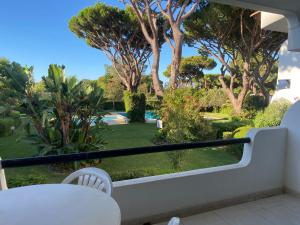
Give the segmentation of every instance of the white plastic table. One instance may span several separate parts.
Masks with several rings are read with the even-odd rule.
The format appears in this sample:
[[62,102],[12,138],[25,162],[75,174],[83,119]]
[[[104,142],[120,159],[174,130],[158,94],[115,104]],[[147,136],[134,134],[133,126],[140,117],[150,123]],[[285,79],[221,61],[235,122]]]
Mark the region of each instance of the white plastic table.
[[3,225],[120,225],[121,221],[121,216],[119,207],[115,200],[108,195],[104,193],[91,188],[77,185],[65,184],[50,184],[48,185],[36,185],[10,189],[4,191],[0,191],[0,224]]

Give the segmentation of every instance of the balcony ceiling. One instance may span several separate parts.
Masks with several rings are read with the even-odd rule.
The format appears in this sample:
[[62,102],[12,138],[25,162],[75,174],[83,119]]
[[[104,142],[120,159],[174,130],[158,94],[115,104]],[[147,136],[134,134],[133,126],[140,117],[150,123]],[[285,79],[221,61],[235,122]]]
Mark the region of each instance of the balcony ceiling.
[[255,10],[271,12],[276,13],[284,14],[288,12],[294,13],[300,15],[300,1],[298,0],[213,0],[211,1],[216,2],[224,4],[228,4],[237,6],[245,8],[250,8]]
[[217,2],[223,4],[227,4],[244,8],[247,8],[259,11],[262,11],[284,15],[287,19],[288,23],[288,51],[295,51],[300,52],[300,0],[210,0],[213,2]]

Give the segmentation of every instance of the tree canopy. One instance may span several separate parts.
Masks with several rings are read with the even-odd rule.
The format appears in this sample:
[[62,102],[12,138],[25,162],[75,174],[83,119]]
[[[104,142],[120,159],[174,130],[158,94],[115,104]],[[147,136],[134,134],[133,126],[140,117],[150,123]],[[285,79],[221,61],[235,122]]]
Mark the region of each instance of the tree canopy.
[[121,102],[122,100],[124,90],[124,86],[121,81],[117,74],[116,70],[111,66],[107,66],[105,67],[106,71],[105,75],[100,77],[99,78],[97,81],[98,86],[99,86],[103,89],[104,93],[104,97],[108,100],[113,102],[117,102],[117,101]]
[[[215,4],[209,4],[205,9],[196,11],[184,24],[187,39],[189,44],[199,49],[200,54],[206,56],[212,56],[222,64],[219,79],[224,91],[226,92],[236,112],[240,113],[244,99],[250,90],[252,80],[258,84],[264,93],[264,83],[270,75],[272,68],[278,57],[278,52],[283,41],[287,39],[285,34],[260,29],[260,16],[253,15],[254,11],[246,9],[238,8],[225,5]],[[238,79],[241,85],[238,89],[234,88]],[[225,79],[225,73],[231,77],[228,83]],[[266,100],[269,100],[266,92]]]
[[130,7],[128,7],[124,10],[101,3],[96,3],[95,5],[84,9],[76,16],[72,17],[69,23],[70,30],[76,34],[79,38],[84,39],[89,46],[101,50],[108,56],[117,72],[122,82],[129,91],[135,92],[140,82],[141,74],[145,67],[147,61],[152,52],[151,47],[145,38],[138,23],[136,16]]
[[191,16],[192,16],[196,9],[200,10],[207,5],[207,0],[156,0],[157,7],[162,15],[166,21],[164,24],[164,37],[170,48],[172,53],[172,62],[170,68],[170,86],[174,89],[177,85],[177,77],[179,73],[180,62],[182,55],[182,47],[184,43],[184,33],[182,23]]
[[[182,58],[179,69],[179,73],[177,78],[179,82],[179,83],[184,84],[192,84],[192,83],[200,80],[204,75],[203,70],[210,70],[216,67],[216,63],[214,60],[207,57],[199,56],[192,56],[190,57]],[[171,73],[171,65],[169,65],[164,73],[165,77],[170,77]]]

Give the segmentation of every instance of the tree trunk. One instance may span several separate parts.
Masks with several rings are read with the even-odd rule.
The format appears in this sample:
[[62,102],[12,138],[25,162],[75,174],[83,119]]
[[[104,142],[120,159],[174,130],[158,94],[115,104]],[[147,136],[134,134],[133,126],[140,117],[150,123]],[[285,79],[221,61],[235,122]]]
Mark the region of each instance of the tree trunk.
[[[221,84],[223,90],[228,97],[233,107],[235,114],[240,115],[242,112],[242,108],[244,100],[249,90],[249,68],[250,64],[248,62],[244,62],[243,68],[242,83],[242,88],[240,92],[237,97],[236,97],[234,93],[233,86],[234,79],[231,79],[230,88],[228,88],[228,87],[224,80],[224,75],[219,76],[219,80]],[[234,77],[231,73],[231,77],[233,78]]]
[[130,83],[126,82],[125,84],[126,88],[126,90],[130,92],[131,93],[135,92],[134,91],[134,88],[133,87]]
[[240,115],[242,112],[243,99],[240,99],[236,97],[232,91],[228,88],[224,86],[223,86],[222,82],[221,82],[223,90],[228,97],[231,103],[234,110],[234,112],[236,115]]
[[182,51],[183,39],[184,37],[182,33],[179,29],[175,28],[172,28],[175,45],[174,50],[173,48],[172,59],[171,69],[170,80],[170,84],[171,88],[176,88],[177,86],[177,77],[179,73],[180,64],[182,55]]
[[262,95],[263,95],[265,100],[265,104],[268,105],[270,101],[270,93],[269,92],[263,84],[259,84],[261,91]]
[[155,91],[155,93],[158,97],[162,97],[163,95],[163,88],[160,82],[158,72],[159,74],[159,67],[160,57],[160,53],[158,43],[150,45],[152,46],[153,55],[152,70],[151,69],[152,77],[153,87]]
[[234,99],[232,102],[233,108],[236,115],[240,115],[242,113],[242,109],[243,101],[239,101],[238,99]]

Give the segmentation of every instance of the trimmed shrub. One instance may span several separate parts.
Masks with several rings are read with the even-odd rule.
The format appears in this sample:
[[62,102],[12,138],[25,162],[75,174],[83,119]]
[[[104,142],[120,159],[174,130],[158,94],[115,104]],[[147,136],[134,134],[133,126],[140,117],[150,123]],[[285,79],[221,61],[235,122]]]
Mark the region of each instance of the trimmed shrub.
[[268,127],[279,126],[284,115],[287,111],[291,105],[291,103],[287,100],[282,99],[275,101],[268,106],[263,112],[259,112],[255,118],[254,123],[256,128],[257,127]]
[[146,99],[144,94],[142,93],[130,93],[129,91],[125,91],[123,97],[125,106],[125,110],[128,114],[128,118],[130,119],[130,122],[145,122],[145,117],[146,103]]

